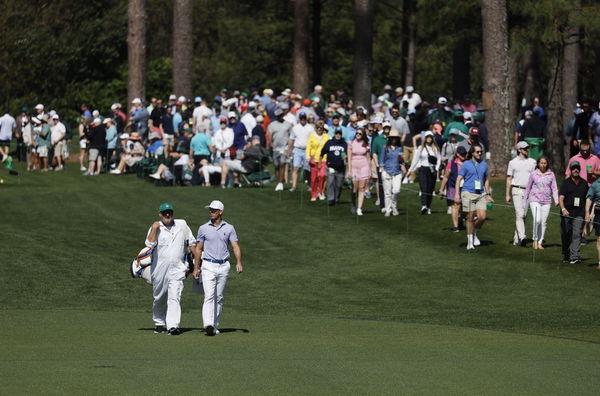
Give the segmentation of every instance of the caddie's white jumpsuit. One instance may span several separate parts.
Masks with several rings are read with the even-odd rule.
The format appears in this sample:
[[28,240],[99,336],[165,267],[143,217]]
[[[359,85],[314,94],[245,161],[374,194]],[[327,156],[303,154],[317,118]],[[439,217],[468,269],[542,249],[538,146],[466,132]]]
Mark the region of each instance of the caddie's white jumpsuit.
[[184,287],[185,274],[188,269],[188,265],[184,260],[187,246],[196,246],[196,240],[185,220],[175,219],[172,227],[167,227],[161,222],[160,227],[157,233],[156,242],[152,243],[146,238],[145,243],[147,247],[154,248],[152,263],[153,306],[153,321],[156,326],[164,326],[168,329],[179,327],[181,316],[180,298]]

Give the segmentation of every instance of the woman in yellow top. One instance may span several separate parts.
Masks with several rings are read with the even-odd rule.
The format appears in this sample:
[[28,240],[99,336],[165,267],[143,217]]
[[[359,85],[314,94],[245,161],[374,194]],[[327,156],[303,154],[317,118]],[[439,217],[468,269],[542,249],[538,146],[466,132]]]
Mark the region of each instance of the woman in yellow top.
[[330,139],[325,130],[324,122],[320,120],[316,123],[315,132],[311,133],[308,139],[306,149],[306,158],[308,159],[311,171],[310,173],[311,179],[311,201],[316,201],[317,197],[321,200],[325,200],[324,189],[326,178],[326,155],[321,156],[322,149],[326,142]]

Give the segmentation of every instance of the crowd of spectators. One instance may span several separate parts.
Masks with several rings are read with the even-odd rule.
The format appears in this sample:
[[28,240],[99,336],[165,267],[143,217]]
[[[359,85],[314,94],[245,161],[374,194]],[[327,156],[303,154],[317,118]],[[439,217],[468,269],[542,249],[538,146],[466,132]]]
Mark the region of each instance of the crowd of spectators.
[[[305,98],[288,88],[277,94],[271,89],[252,89],[247,92],[221,90],[214,98],[171,96],[167,100],[153,98],[148,102],[136,97],[125,109],[117,102],[106,113],[82,103],[75,129],[57,113],[38,104],[31,113],[25,106],[15,120],[6,112],[0,120],[0,156],[11,168],[10,141],[16,138],[16,155],[20,161],[27,161],[27,171],[59,171],[65,168],[75,130],[79,140],[78,163],[84,176],[132,173],[158,184],[190,186],[240,187],[243,183],[274,182],[275,191],[308,189],[311,201],[326,200],[329,205],[339,205],[344,186],[350,190],[352,213],[362,217],[365,199],[374,198],[384,216],[398,216],[397,197],[402,185],[418,181],[422,215],[431,214],[432,197],[437,194],[447,198],[453,232],[460,232],[466,220],[469,238],[467,248],[478,247],[477,233],[486,219],[482,208],[494,201],[488,183],[485,164],[491,143],[485,121],[485,110],[472,103],[469,97],[453,101],[441,96],[429,101],[423,99],[412,86],[393,88],[387,84],[380,95],[374,95],[370,108],[356,106],[342,89],[326,95],[319,85]],[[521,118],[515,123],[513,159],[508,167],[506,202],[514,204],[516,216],[515,245],[525,242],[524,221],[529,203],[534,213],[534,248],[543,250],[543,237],[551,199],[558,202],[556,180],[543,150],[547,132],[545,111],[537,97],[522,107]],[[600,174],[600,161],[595,154],[600,151],[600,115],[589,101],[576,107],[564,135],[579,168],[578,174],[591,185],[592,179]],[[563,234],[577,234],[577,224],[563,227]],[[534,186],[547,186],[550,195],[541,194]],[[461,170],[467,161],[474,164],[475,177],[469,174],[470,165]],[[578,260],[577,254],[564,254],[569,262]],[[464,192],[472,193],[468,202],[462,202]],[[591,208],[581,216],[583,223]],[[461,183],[470,183],[468,192]],[[586,141],[592,145],[586,153]],[[272,177],[266,169],[274,170]]]

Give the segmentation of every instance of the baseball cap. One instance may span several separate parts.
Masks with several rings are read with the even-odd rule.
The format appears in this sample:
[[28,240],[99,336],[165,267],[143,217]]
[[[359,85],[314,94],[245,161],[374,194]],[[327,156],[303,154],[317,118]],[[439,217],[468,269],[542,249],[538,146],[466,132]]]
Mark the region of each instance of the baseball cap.
[[221,201],[217,200],[213,200],[209,205],[205,206],[205,208],[214,209],[223,211],[224,209],[224,205]]
[[516,148],[519,149],[524,149],[529,148],[529,147],[528,143],[524,141],[521,141],[517,143]]
[[185,96],[181,96],[178,98],[178,102],[186,103],[184,102],[186,102],[186,98]]
[[444,97],[439,97],[438,102],[438,104],[443,104],[443,105],[447,104],[447,99]]
[[111,110],[115,110],[119,107],[115,104],[112,104],[111,106]]
[[472,113],[467,111],[468,112],[464,112],[463,115],[464,119],[472,119]]
[[141,99],[139,98],[134,98],[131,103],[134,104],[141,104]]
[[54,114],[52,117],[52,119],[56,120],[59,119],[59,115],[58,114]]
[[102,122],[100,118],[96,118],[93,120],[93,124],[101,124],[101,122]]
[[533,115],[533,112],[530,110],[528,110],[523,113],[527,116]]
[[302,112],[298,115],[299,120],[300,119],[306,119],[307,117],[306,113]]
[[177,98],[175,94],[171,94],[169,97],[169,101],[170,100],[176,101],[177,99]]
[[463,146],[458,146],[456,152],[461,155],[466,155],[467,153],[467,151],[465,147]]
[[452,128],[449,130],[449,134],[452,135],[457,135],[459,134],[459,130],[456,128]]
[[196,96],[198,97],[195,97],[194,101],[195,103],[199,103],[202,102],[202,98],[200,96]]
[[231,111],[229,112],[228,113],[228,118],[237,118],[237,116],[235,112]]
[[407,86],[406,88],[406,92],[408,93],[412,93],[414,91],[414,87],[412,86]]
[[35,107],[36,110],[42,110],[44,109],[44,105],[42,104],[37,104]]
[[469,134],[472,135],[479,135],[479,129],[476,127],[472,127],[470,128],[469,129]]
[[170,203],[162,203],[159,207],[159,211],[162,212],[169,210],[173,211],[174,209],[173,205]]
[[572,161],[569,166],[570,169],[572,169],[576,168],[581,169],[581,166],[579,162],[577,161]]
[[278,116],[283,115],[283,110],[279,108],[275,110],[274,113],[277,118]]
[[304,105],[307,106],[311,104],[311,100],[309,99],[305,99],[303,102]]

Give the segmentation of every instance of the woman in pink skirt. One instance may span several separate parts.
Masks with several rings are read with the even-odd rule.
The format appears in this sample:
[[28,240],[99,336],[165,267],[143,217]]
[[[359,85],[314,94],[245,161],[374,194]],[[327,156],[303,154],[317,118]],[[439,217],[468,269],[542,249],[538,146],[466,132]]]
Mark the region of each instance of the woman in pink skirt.
[[362,207],[364,199],[364,194],[368,182],[371,177],[370,160],[370,147],[366,136],[362,128],[357,130],[354,140],[348,145],[348,174],[352,177],[353,183],[353,188],[352,199],[353,205],[352,212],[360,216],[362,215]]

